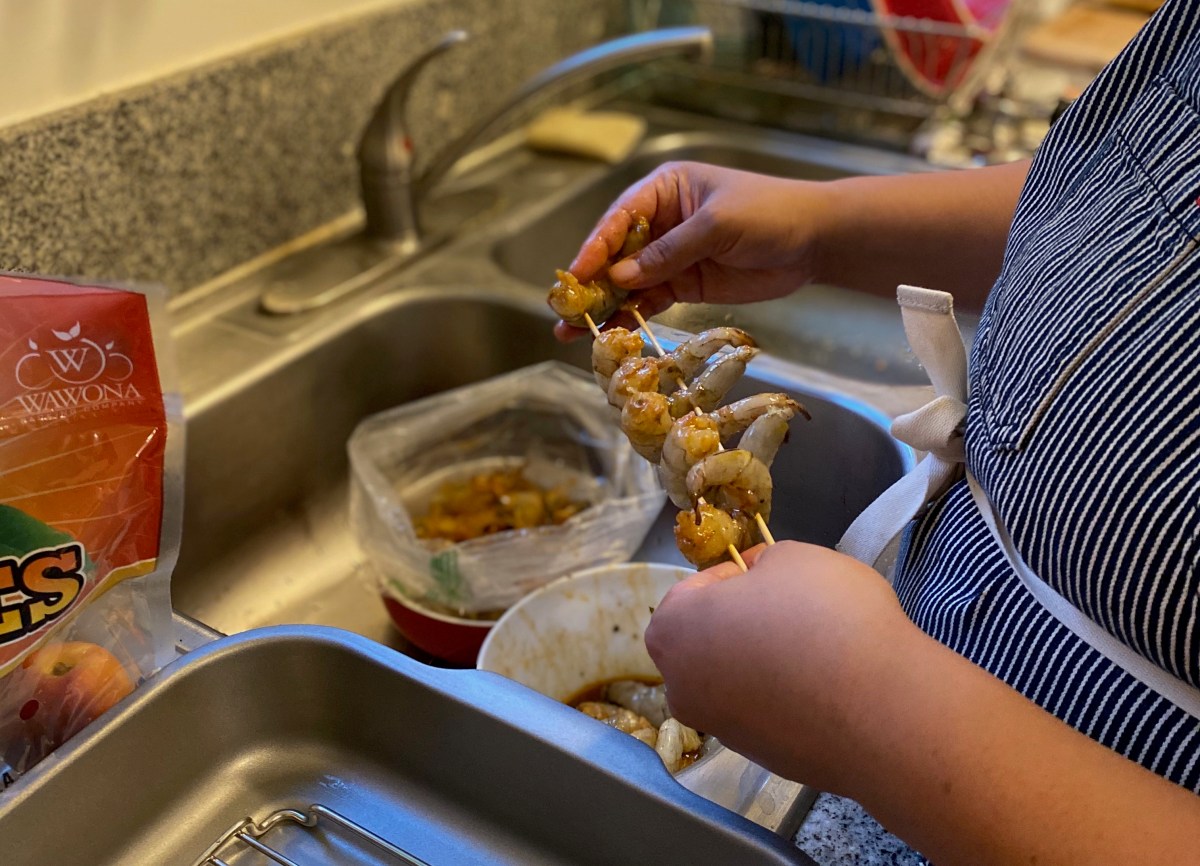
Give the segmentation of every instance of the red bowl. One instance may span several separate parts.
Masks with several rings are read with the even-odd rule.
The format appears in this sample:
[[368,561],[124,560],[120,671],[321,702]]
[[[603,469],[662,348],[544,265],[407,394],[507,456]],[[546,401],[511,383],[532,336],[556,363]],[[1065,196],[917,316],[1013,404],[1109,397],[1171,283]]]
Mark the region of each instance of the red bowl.
[[908,79],[920,90],[934,97],[945,96],[963,82],[987,40],[996,33],[1005,17],[1010,0],[871,0],[879,15],[922,19],[964,27],[975,27],[980,39],[963,35],[935,35],[884,27],[883,32],[894,60]]
[[410,600],[383,596],[383,602],[396,627],[405,638],[416,647],[436,658],[455,665],[474,666],[480,647],[494,624],[494,620],[482,620],[461,618],[429,610]]

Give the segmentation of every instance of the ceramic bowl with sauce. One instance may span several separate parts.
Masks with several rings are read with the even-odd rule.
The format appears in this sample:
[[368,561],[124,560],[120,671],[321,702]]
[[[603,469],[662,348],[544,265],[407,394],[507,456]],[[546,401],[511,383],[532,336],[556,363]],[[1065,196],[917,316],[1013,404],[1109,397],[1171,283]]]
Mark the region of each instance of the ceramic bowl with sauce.
[[480,651],[476,666],[513,679],[564,703],[602,682],[623,678],[651,681],[660,677],[645,647],[644,634],[654,608],[674,583],[692,573],[690,569],[673,565],[645,563],[625,563],[582,570],[552,582],[523,598],[504,613],[489,632]]

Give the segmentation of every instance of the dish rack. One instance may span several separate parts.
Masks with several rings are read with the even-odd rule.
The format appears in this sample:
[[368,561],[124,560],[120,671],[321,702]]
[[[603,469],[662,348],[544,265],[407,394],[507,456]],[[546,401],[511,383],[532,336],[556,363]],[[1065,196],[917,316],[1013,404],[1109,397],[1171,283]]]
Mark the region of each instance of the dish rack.
[[[248,816],[223,833],[191,866],[232,866],[232,859],[244,852],[254,852],[281,866],[320,866],[329,861],[300,863],[276,846],[267,845],[262,838],[276,828],[289,825],[314,831],[320,822],[336,825],[348,836],[360,842],[370,843],[369,847],[391,855],[388,862],[413,866],[429,866],[429,864],[389,842],[332,809],[320,804],[312,804],[307,812],[291,808],[277,810],[259,822]],[[282,837],[277,829],[274,836]]]
[[691,24],[705,25],[713,30],[717,49],[712,64],[664,63],[654,88],[656,101],[742,119],[809,131],[859,133],[885,134],[888,127],[905,142],[923,121],[948,110],[963,116],[1012,45],[1013,22],[1020,17],[1021,0],[1011,0],[988,25],[882,14],[867,0],[628,0],[629,25],[635,30]]

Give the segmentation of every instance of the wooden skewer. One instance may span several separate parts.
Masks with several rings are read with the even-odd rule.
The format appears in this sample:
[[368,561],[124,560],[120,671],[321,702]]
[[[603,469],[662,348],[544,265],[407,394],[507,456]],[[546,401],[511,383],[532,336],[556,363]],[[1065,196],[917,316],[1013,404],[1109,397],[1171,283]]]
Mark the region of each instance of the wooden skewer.
[[728,548],[732,558],[738,566],[743,574],[748,572],[748,568],[741,555],[733,544],[730,544]]
[[588,312],[584,312],[584,318],[594,338],[598,338],[600,335],[600,331]]
[[760,514],[756,512],[754,516],[763,537],[767,545],[771,545],[775,544],[775,540],[772,535],[765,521]]

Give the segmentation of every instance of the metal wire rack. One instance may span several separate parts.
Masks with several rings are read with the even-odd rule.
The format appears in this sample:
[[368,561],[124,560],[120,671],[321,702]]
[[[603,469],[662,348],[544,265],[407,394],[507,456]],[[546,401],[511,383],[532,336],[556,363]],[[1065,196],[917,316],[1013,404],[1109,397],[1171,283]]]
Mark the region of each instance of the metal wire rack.
[[265,843],[262,837],[281,825],[293,825],[309,830],[315,829],[321,819],[338,826],[346,833],[368,843],[376,849],[391,855],[393,862],[414,866],[430,866],[426,862],[412,855],[337,812],[320,804],[312,804],[306,812],[294,809],[279,809],[260,821],[248,817],[235,824],[220,837],[194,862],[192,866],[231,866],[231,860],[247,851],[255,852],[280,866],[308,866],[289,857],[287,853]]
[[665,74],[687,77],[687,86],[678,81],[659,87],[659,97],[686,108],[707,107],[719,114],[747,115],[756,111],[784,118],[802,103],[850,114],[898,117],[909,131],[947,105],[957,105],[964,114],[990,71],[1011,45],[1012,25],[1021,0],[996,4],[990,20],[960,23],[879,13],[871,0],[629,0],[630,25],[636,30],[694,22],[711,27],[718,45],[714,62],[708,66],[675,64]]

